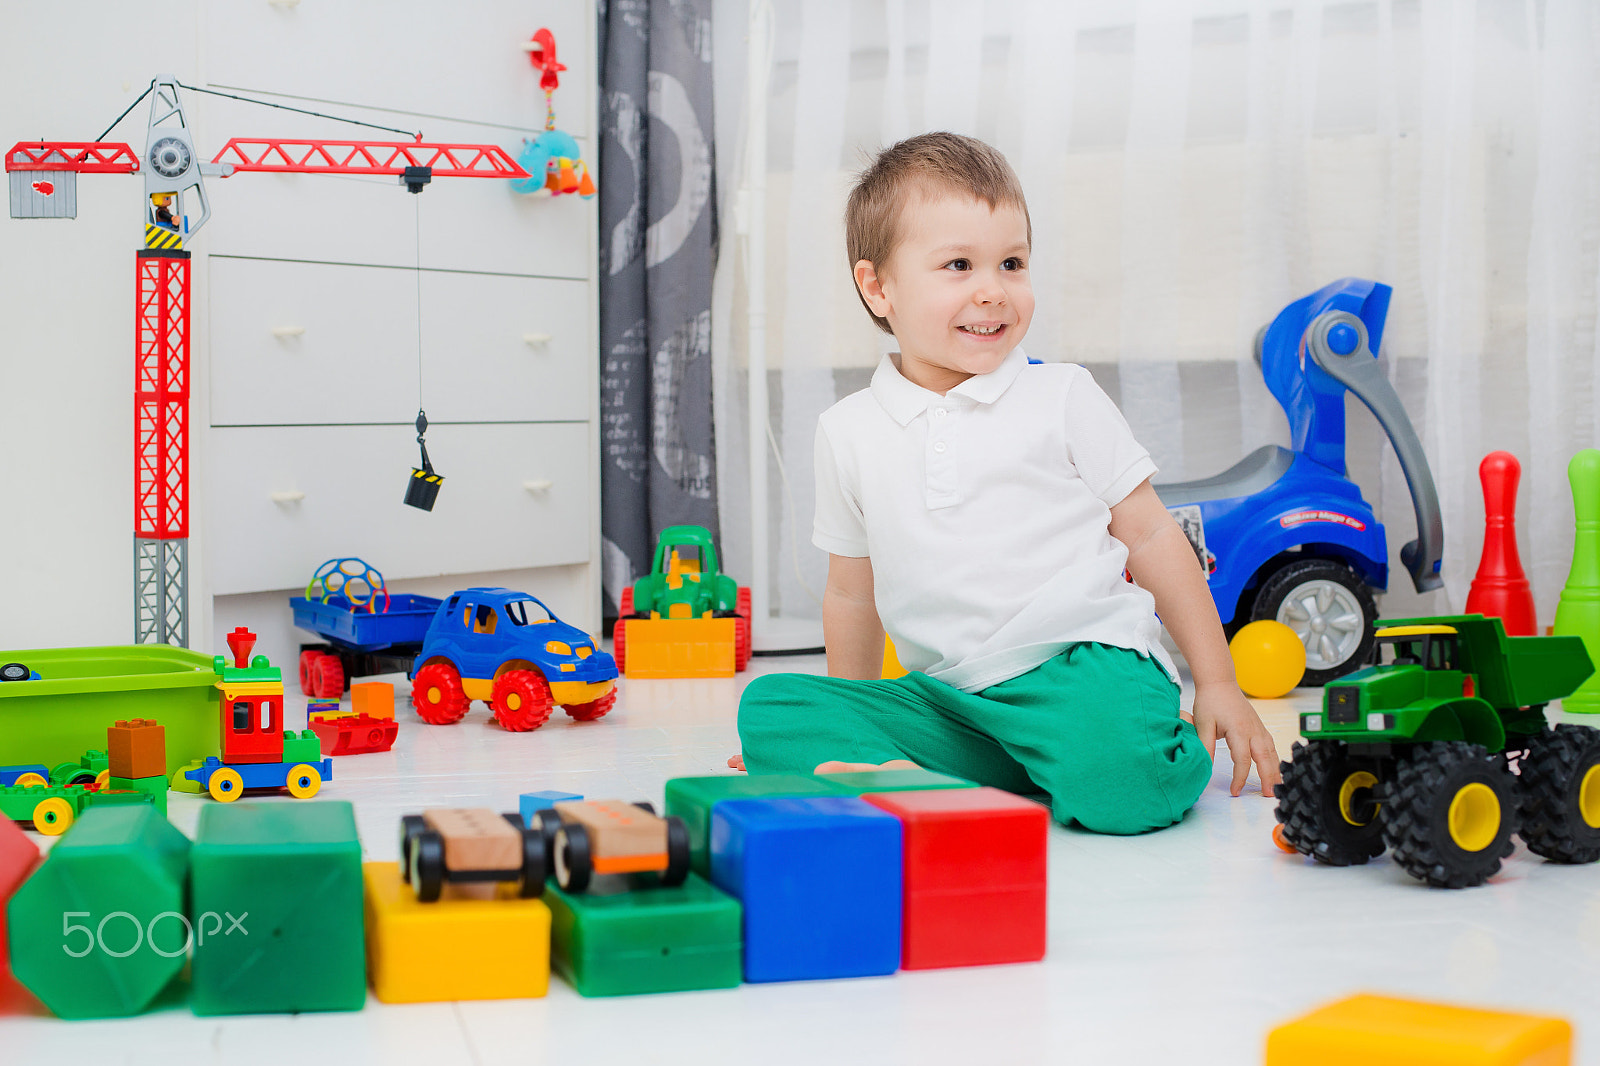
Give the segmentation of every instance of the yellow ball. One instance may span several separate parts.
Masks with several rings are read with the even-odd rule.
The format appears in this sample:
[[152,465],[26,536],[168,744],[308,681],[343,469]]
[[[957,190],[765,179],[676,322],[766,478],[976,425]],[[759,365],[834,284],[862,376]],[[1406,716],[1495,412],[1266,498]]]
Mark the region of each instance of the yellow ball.
[[1305,672],[1306,656],[1304,645],[1290,627],[1274,620],[1259,620],[1248,624],[1238,630],[1229,645],[1239,686],[1250,697],[1264,699],[1279,699],[1300,684]]

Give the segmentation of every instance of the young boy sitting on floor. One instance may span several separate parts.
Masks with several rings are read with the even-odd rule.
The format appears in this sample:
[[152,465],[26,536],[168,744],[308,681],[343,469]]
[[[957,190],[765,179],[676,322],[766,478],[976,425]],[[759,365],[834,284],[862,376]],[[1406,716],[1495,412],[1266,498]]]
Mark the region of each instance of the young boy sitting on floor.
[[[738,715],[744,762],[752,772],[836,770],[910,764],[1019,793],[1048,793],[1056,820],[1107,833],[1137,833],[1173,825],[1193,805],[1210,776],[1216,738],[1226,739],[1234,764],[1231,794],[1239,796],[1254,760],[1266,796],[1280,779],[1274,742],[1237,685],[1223,632],[1194,551],[1149,484],[1156,468],[1115,406],[1081,365],[1029,363],[1019,347],[1035,310],[1028,270],[1032,230],[1019,180],[999,151],[969,137],[935,132],[898,143],[880,154],[849,195],[846,242],[859,295],[878,326],[898,341],[899,354],[883,357],[868,388],[844,399],[821,415],[816,440],[817,506],[812,542],[831,554],[823,614],[829,677],[780,673],[751,680]],[[1180,713],[1177,671],[1159,640],[1163,620],[1187,660],[1196,684],[1192,720]],[[879,681],[886,629],[910,675]]]

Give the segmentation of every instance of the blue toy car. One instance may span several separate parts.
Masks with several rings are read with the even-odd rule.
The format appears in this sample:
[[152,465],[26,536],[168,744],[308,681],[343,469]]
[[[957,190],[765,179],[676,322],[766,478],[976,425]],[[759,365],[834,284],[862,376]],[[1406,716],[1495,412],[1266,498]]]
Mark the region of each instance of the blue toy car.
[[1216,607],[1230,637],[1246,622],[1272,618],[1293,628],[1307,647],[1305,685],[1320,685],[1362,667],[1370,654],[1377,612],[1372,594],[1387,588],[1388,552],[1384,528],[1346,471],[1344,393],[1350,391],[1370,409],[1390,440],[1408,482],[1419,535],[1399,553],[1418,593],[1439,587],[1443,535],[1438,500],[1425,455],[1405,411],[1376,360],[1392,289],[1375,282],[1347,277],[1289,305],[1257,335],[1254,354],[1268,387],[1288,416],[1292,447],[1263,446],[1223,473],[1204,480],[1153,486],[1188,536],[1206,573]]
[[471,588],[451,594],[438,608],[412,667],[412,702],[422,720],[431,724],[450,724],[462,719],[474,699],[486,701],[503,729],[525,732],[543,725],[557,703],[577,721],[593,721],[605,715],[615,703],[618,671],[613,657],[597,648],[588,634],[559,620],[543,603],[529,595],[503,588]]

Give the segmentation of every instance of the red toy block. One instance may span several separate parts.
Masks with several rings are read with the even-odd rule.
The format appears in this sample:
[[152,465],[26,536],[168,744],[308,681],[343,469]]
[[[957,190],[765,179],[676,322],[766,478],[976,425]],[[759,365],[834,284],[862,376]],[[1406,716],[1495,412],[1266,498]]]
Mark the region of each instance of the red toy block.
[[1050,816],[1045,807],[994,788],[981,788],[869,794],[861,798],[901,819],[904,829],[904,885],[902,968],[921,969],[1042,960],[1046,950],[1046,856]]
[[324,752],[331,756],[337,756],[390,751],[397,735],[399,725],[391,718],[378,718],[364,713],[334,717],[315,716],[308,723],[309,728],[318,736]]
[[40,856],[37,845],[9,818],[0,818],[0,990],[11,981],[8,960],[6,905],[12,895],[38,864]]
[[109,768],[113,777],[134,779],[166,775],[166,751],[165,728],[152,719],[139,719],[115,722],[107,731]]

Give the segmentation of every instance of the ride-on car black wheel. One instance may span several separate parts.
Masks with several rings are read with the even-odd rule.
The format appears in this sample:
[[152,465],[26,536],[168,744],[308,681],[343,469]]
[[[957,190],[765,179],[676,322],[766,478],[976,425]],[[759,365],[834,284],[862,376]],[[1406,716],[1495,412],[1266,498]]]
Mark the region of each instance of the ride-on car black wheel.
[[415,836],[412,843],[411,861],[409,869],[409,879],[417,900],[425,903],[437,901],[441,895],[445,869],[445,857],[443,839],[437,831],[425,830]]
[[1377,612],[1370,590],[1355,571],[1340,562],[1315,558],[1286,563],[1264,580],[1251,608],[1251,620],[1276,620],[1292,628],[1306,646],[1307,663],[1301,685],[1321,686],[1365,665],[1372,651]]
[[690,868],[691,857],[689,836],[682,818],[677,816],[669,816],[665,819],[667,830],[667,846],[668,864],[660,879],[663,886],[672,887],[681,885],[686,881]]
[[1350,758],[1344,742],[1322,740],[1293,744],[1292,760],[1280,763],[1283,780],[1277,791],[1278,803],[1275,816],[1283,826],[1283,837],[1298,851],[1330,866],[1360,865],[1384,852],[1381,809],[1376,797],[1382,767],[1374,760]]
[[556,834],[554,849],[554,871],[558,886],[565,892],[582,893],[588,888],[593,872],[589,837],[584,826],[575,823],[562,826]]

